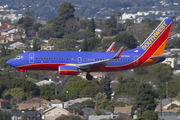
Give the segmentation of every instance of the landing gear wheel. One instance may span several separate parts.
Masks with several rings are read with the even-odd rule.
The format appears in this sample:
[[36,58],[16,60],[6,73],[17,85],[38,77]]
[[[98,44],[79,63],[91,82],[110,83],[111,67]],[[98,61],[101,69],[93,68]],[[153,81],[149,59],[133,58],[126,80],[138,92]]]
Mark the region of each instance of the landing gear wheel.
[[92,76],[89,74],[87,74],[86,77],[86,79],[91,80],[92,80],[93,76]]

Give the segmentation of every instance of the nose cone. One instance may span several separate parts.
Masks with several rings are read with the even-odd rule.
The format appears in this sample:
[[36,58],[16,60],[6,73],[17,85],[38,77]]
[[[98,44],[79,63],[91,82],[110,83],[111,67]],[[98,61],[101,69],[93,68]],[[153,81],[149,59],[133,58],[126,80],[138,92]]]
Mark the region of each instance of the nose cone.
[[14,67],[14,59],[10,59],[5,63],[7,64]]

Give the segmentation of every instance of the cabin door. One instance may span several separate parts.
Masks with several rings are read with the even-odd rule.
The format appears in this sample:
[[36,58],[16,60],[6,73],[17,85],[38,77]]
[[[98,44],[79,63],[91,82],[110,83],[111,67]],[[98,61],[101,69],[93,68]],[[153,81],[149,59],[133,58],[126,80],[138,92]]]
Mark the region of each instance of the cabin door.
[[34,53],[30,53],[29,56],[29,63],[34,63]]
[[134,66],[138,66],[138,56],[136,54],[134,57]]

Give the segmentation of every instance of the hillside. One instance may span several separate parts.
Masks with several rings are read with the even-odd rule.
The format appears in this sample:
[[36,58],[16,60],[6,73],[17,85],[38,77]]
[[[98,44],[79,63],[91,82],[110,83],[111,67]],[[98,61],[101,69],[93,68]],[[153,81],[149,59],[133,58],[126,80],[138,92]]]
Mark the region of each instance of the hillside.
[[17,10],[17,13],[24,13],[27,7],[31,7],[32,14],[34,18],[38,18],[46,20],[53,18],[57,16],[57,10],[64,1],[70,2],[74,5],[76,10],[75,12],[75,16],[78,17],[92,17],[103,18],[109,16],[113,14],[116,14],[117,11],[121,11],[121,13],[130,12],[144,11],[155,10],[159,11],[168,10],[173,10],[178,11],[180,2],[179,0],[167,0],[163,1],[157,0],[135,0],[137,1],[129,0],[125,0],[127,1],[121,0],[111,0],[113,1],[105,0],[25,0],[7,0],[5,1],[0,1],[0,6],[6,5],[7,4],[8,5],[7,9],[12,9]]

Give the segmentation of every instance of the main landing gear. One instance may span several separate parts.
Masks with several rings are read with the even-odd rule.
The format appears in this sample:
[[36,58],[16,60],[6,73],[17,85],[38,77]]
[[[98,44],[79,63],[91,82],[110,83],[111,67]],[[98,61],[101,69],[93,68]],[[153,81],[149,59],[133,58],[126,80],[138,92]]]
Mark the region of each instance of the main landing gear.
[[86,77],[86,79],[91,80],[92,80],[93,76],[89,74],[91,73],[87,72]]

